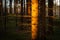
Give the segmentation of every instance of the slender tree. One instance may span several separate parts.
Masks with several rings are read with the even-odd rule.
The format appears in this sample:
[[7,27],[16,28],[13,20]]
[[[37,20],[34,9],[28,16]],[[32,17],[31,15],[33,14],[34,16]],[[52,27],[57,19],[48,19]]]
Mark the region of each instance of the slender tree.
[[1,17],[2,7],[2,0],[0,0],[0,15]]
[[28,7],[27,12],[28,10],[28,15],[32,16],[31,15],[31,0],[27,0],[27,5],[28,3],[27,9]]
[[16,29],[18,27],[17,24],[17,17],[18,19],[17,15],[18,11],[17,10],[17,6],[18,0],[14,0],[14,15],[16,15],[16,19],[15,17],[16,21],[15,19],[16,23]]
[[52,33],[53,35],[53,0],[48,0],[48,27],[47,36],[49,40],[52,40],[52,35],[53,37]]
[[1,24],[2,24],[2,20],[1,16],[2,12],[2,0],[0,0],[0,35],[2,34],[1,29],[2,29],[2,25]]
[[48,0],[48,22],[49,20],[48,25],[48,34],[52,34],[53,32],[53,0]]
[[37,18],[39,18],[38,22],[39,20],[38,29],[38,39],[41,40],[46,40],[46,22],[45,18],[46,14],[45,7],[46,9],[45,0],[39,0],[39,17]]
[[37,36],[38,26],[38,0],[32,0],[31,2],[32,8],[32,9],[31,13],[32,11],[31,16],[31,23],[32,29],[31,27],[32,35],[32,40],[37,40]]
[[10,0],[10,14],[12,14],[12,0]]

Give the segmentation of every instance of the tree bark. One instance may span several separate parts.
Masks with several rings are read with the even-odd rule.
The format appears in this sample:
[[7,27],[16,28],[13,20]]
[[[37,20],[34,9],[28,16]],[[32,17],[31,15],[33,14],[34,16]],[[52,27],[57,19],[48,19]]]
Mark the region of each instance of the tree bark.
[[12,14],[12,0],[10,0],[10,14]]
[[2,13],[2,0],[0,0],[0,17]]
[[32,4],[31,2],[32,7],[32,11],[30,12],[32,12],[31,17],[31,23],[32,29],[31,27],[32,35],[32,40],[37,40],[37,36],[38,26],[38,0],[32,0]]
[[46,40],[46,17],[45,19],[46,14],[46,10],[45,7],[46,9],[45,0],[39,0],[39,17],[37,18],[39,18],[38,22],[39,20],[38,27],[38,31],[39,29],[38,34],[39,32],[38,37],[39,35],[38,39],[41,40]]
[[53,30],[53,0],[48,0],[48,27],[47,34],[48,40],[52,40],[54,31]]
[[48,34],[52,34],[53,32],[53,17],[52,19],[53,13],[53,0],[48,0],[48,22],[49,20],[48,25]]

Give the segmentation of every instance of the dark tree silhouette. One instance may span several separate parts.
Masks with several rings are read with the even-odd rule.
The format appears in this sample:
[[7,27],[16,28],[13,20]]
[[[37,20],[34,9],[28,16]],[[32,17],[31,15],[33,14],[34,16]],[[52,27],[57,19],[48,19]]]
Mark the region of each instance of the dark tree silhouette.
[[48,27],[47,36],[49,40],[52,40],[53,34],[54,33],[53,30],[53,0],[48,0]]
[[52,19],[53,13],[53,0],[48,0],[48,22],[49,20],[48,25],[48,34],[52,34],[53,32],[53,17]]
[[10,0],[10,14],[12,14],[12,0]]
[[45,40],[46,38],[46,31],[45,26],[46,28],[46,22],[45,18],[46,14],[45,7],[46,9],[45,0],[39,0],[39,20],[38,31],[39,34],[37,35],[41,37],[37,38],[40,40]]

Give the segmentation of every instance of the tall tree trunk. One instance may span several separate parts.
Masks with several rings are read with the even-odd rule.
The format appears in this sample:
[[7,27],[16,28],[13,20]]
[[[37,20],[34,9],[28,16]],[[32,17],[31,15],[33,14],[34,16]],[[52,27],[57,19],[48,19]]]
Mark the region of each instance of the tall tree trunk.
[[2,12],[2,0],[0,0],[0,35],[3,33],[1,31],[3,27],[2,22],[2,14],[1,16]]
[[53,32],[53,0],[48,0],[48,29],[47,34],[48,40],[52,40]]
[[3,29],[3,35],[6,36],[6,13],[7,15],[6,8],[6,0],[5,1],[5,9],[3,14],[2,17]]
[[39,20],[38,28],[39,32],[38,30],[39,35],[38,33],[39,37],[37,38],[40,40],[45,40],[46,38],[46,22],[45,18],[46,14],[45,7],[46,9],[45,0],[39,0],[39,18],[38,16]]
[[28,4],[27,9],[28,7],[27,12],[28,10],[28,15],[31,16],[31,0],[28,0],[27,2]]
[[10,0],[10,14],[12,14],[12,0]]
[[49,20],[48,25],[48,33],[49,35],[53,33],[53,16],[52,18],[53,14],[53,0],[48,0],[48,22]]
[[21,15],[23,15],[23,0],[21,0]]
[[2,0],[0,0],[0,17],[1,15],[2,9],[1,11],[2,7]]
[[32,6],[32,10],[31,13],[32,11],[31,18],[31,22],[32,30],[31,28],[32,32],[32,40],[37,40],[37,34],[38,22],[38,0],[32,0],[32,4],[31,2]]
[[18,27],[17,22],[18,18],[18,14],[17,16],[18,12],[17,8],[18,10],[17,6],[18,4],[18,0],[14,0],[14,15],[16,15],[16,21],[15,19],[16,23],[16,29]]

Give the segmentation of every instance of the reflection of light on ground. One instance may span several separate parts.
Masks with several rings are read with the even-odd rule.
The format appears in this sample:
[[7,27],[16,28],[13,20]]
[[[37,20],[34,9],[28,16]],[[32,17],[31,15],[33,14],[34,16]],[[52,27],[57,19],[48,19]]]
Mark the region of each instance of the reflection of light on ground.
[[32,39],[35,40],[35,39],[37,35],[37,23],[38,17],[37,19],[38,13],[38,4],[37,0],[32,0]]

